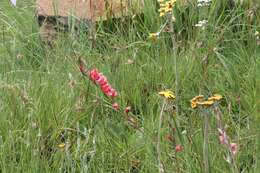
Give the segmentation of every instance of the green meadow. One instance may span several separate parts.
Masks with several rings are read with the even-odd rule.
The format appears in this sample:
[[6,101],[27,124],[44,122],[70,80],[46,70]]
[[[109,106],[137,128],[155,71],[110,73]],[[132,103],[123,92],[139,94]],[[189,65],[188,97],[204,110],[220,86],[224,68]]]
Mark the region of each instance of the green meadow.
[[[155,0],[146,0],[142,14],[96,22],[96,29],[90,31],[83,27],[74,28],[75,20],[71,19],[69,23],[68,32],[57,31],[58,35],[50,47],[40,39],[39,28],[35,11],[35,2],[18,0],[16,7],[6,0],[1,0],[0,5],[0,173],[29,172],[53,172],[130,173],[210,173],[260,173],[260,167],[260,4],[259,0],[244,1],[220,0],[213,0],[208,6],[198,7],[198,2],[193,0],[175,2],[170,12],[161,18],[158,11],[161,5]],[[112,99],[104,94],[98,82],[92,81],[88,75],[90,69],[96,69],[105,76],[118,95]],[[79,69],[79,59],[83,60],[87,71],[84,76]],[[190,101],[193,97],[203,95],[202,99]],[[222,98],[213,98],[214,94]],[[118,102],[118,108],[112,105]]]

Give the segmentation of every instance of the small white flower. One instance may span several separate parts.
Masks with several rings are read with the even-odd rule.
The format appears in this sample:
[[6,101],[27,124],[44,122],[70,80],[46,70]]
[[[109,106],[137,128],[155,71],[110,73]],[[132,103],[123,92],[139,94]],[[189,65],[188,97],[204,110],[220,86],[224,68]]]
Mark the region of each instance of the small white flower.
[[16,0],[10,0],[11,3],[15,6],[16,6]]
[[198,0],[197,3],[198,1],[198,5],[196,6],[200,7],[209,6],[211,2],[211,0]]
[[208,22],[207,20],[201,20],[203,21],[199,21],[196,25],[195,23],[195,27],[199,27],[203,29],[205,29],[206,25]]

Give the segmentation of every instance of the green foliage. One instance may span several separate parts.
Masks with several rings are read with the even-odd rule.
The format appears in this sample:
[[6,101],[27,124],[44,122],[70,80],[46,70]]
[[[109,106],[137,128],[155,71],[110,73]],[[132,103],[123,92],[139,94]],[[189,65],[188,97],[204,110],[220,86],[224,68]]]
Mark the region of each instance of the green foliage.
[[[148,172],[158,172],[158,164],[156,147],[160,109],[163,102],[157,93],[164,89],[175,89],[176,73],[174,67],[176,61],[178,68],[178,100],[179,116],[173,116],[173,103],[169,104],[164,113],[161,133],[161,158],[166,172],[202,172],[203,119],[199,112],[191,109],[189,100],[195,95],[202,94],[207,96],[217,92],[224,96],[220,106],[224,121],[227,125],[227,132],[233,142],[239,144],[239,151],[236,157],[237,168],[242,172],[260,172],[259,116],[260,112],[260,45],[257,44],[256,31],[260,32],[260,24],[259,1],[248,1],[232,6],[223,1],[214,0],[209,8],[199,8],[193,0],[184,5],[177,4],[174,8],[175,21],[173,25],[178,49],[172,52],[171,33],[162,33],[156,42],[147,39],[149,33],[157,31],[164,23],[164,19],[159,17],[157,10],[158,4],[154,1],[146,0],[144,13],[139,16],[97,23],[97,34],[96,47],[92,48],[91,41],[86,33],[81,31],[76,35],[72,33],[60,33],[52,48],[41,42],[37,23],[34,12],[34,3],[18,1],[18,7],[11,7],[7,1],[0,3],[0,159],[0,172]],[[81,75],[78,69],[77,60],[79,56],[86,60],[88,67],[95,67],[104,73],[119,93],[118,102],[123,110],[127,105],[132,107],[132,114],[141,128],[136,130],[126,119],[124,113],[114,111],[109,100],[88,80]],[[210,164],[211,172],[231,172],[232,170],[228,163],[223,159],[227,152],[225,148],[219,144],[214,113],[211,111],[212,116],[210,120]],[[208,19],[207,27],[203,30],[194,26],[202,19]],[[177,154],[173,148],[180,142],[185,149]],[[173,136],[173,141],[164,138],[169,134]],[[64,143],[65,148],[58,146]]]

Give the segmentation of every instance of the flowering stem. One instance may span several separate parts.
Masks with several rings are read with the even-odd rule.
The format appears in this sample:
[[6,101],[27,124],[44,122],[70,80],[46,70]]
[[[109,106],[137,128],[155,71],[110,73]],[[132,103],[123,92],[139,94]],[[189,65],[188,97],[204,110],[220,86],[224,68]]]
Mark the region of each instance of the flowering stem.
[[159,120],[158,129],[157,144],[157,150],[158,158],[157,156],[158,162],[159,173],[163,173],[164,171],[163,165],[161,161],[161,151],[160,146],[161,130],[163,116],[163,112],[165,108],[166,102],[166,97],[163,102],[163,103],[160,113]]
[[235,157],[232,153],[233,152],[229,152],[231,153],[232,162],[233,167],[233,171],[234,173],[238,173],[241,171],[239,171],[235,161]]
[[[235,161],[235,156],[236,155],[232,154],[232,151],[230,147],[230,142],[228,140],[228,136],[225,137],[227,141],[225,145],[226,148],[227,146],[230,157],[231,155],[231,160],[232,168],[234,173],[239,173],[239,171]],[[218,129],[221,129],[223,133],[225,133],[226,135],[225,128],[223,127],[223,123],[221,118],[221,114],[222,114],[219,108],[217,107],[215,107],[214,110],[216,116]]]
[[176,120],[174,116],[173,119],[174,125],[176,128],[176,130],[180,141],[183,146],[184,144],[184,140],[183,139],[182,134],[179,128],[179,125],[178,125]]
[[203,155],[204,169],[204,173],[209,173],[209,147],[208,149],[209,145],[209,116],[206,112],[204,115],[204,136],[203,151]]
[[175,91],[176,99],[175,97],[176,109],[176,116],[180,115],[179,114],[179,109],[178,105],[179,101],[178,86],[178,66],[177,57],[175,51],[176,53],[176,47],[177,49],[174,33],[174,28],[172,20],[172,12],[171,14],[167,16],[171,34],[172,50],[173,54],[175,55],[174,59],[174,63],[175,79]]

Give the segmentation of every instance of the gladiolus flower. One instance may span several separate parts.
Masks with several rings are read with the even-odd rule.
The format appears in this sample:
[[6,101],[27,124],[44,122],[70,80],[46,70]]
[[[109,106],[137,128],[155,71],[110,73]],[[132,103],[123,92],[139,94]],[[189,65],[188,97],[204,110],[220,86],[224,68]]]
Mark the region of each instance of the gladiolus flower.
[[183,151],[183,149],[181,145],[176,145],[175,147],[175,151],[176,153],[179,152]]
[[233,155],[236,155],[238,151],[238,147],[236,143],[230,143],[230,150]]
[[115,89],[113,88],[112,87],[107,80],[107,78],[101,73],[97,71],[99,70],[95,69],[91,69],[93,70],[90,70],[88,75],[89,75],[90,80],[92,80],[95,84],[99,85],[99,86],[104,94],[108,97],[113,98],[117,96],[118,95]]
[[112,104],[113,109],[117,111],[120,109],[119,104],[115,102],[115,103]]
[[228,145],[228,138],[226,132],[223,130],[218,128],[219,134],[219,140],[220,144],[224,145]]

